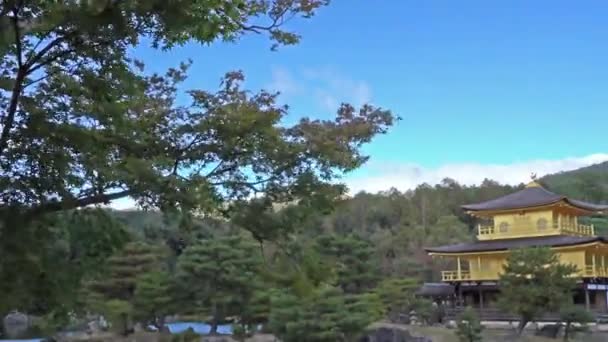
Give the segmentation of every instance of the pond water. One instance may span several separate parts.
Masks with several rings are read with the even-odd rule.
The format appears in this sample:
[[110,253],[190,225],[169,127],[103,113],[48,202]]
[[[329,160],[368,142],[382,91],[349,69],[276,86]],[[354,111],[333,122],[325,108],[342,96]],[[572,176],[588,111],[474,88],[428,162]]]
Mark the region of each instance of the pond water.
[[[172,334],[176,334],[184,332],[190,328],[192,328],[196,334],[207,334],[210,332],[211,326],[205,323],[199,322],[175,322],[166,324],[169,330]],[[232,335],[232,325],[218,325],[217,331],[219,334]]]
[[[186,331],[191,327],[195,333],[203,335],[210,333],[211,327],[210,325],[202,322],[174,322],[166,324],[169,331],[173,334],[178,334]],[[218,325],[217,332],[219,334],[228,335],[232,335],[233,331],[232,326],[228,324]],[[0,342],[43,342],[43,339],[29,339],[27,340],[0,340]]]

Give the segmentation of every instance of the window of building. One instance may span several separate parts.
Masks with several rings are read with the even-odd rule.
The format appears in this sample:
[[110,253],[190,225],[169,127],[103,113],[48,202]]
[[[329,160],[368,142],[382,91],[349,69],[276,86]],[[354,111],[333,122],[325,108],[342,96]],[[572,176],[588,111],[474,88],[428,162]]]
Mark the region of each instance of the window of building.
[[539,218],[537,221],[537,228],[539,231],[543,231],[543,230],[547,229],[548,225],[548,221],[544,218]]
[[501,233],[505,233],[508,232],[509,228],[509,223],[505,222],[501,222],[499,226],[499,230]]

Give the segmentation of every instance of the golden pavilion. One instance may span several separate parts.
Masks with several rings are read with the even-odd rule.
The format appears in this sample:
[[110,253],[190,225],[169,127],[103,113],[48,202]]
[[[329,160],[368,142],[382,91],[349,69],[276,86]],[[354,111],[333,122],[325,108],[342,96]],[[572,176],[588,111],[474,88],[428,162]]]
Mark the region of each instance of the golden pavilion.
[[576,200],[550,192],[534,180],[520,191],[498,198],[480,203],[461,206],[464,211],[478,220],[476,242],[425,248],[429,255],[446,259],[452,268],[441,272],[441,279],[445,286],[454,289],[459,305],[470,305],[480,308],[493,306],[500,287],[498,281],[510,249],[540,246],[547,246],[556,252],[562,262],[575,264],[579,270],[579,286],[574,295],[575,304],[585,304],[587,309],[603,312],[608,312],[608,239],[595,235],[594,225],[583,224],[581,218],[605,213],[608,209],[608,205],[599,205]]

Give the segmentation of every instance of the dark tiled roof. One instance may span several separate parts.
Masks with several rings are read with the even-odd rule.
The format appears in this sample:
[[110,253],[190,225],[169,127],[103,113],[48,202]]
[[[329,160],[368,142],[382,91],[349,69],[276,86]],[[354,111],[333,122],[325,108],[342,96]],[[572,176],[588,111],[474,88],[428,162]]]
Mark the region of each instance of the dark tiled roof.
[[436,297],[443,296],[448,296],[454,294],[455,290],[454,286],[446,283],[424,283],[416,293],[417,295],[424,296]]
[[515,209],[538,206],[547,205],[555,203],[564,200],[574,206],[585,210],[594,211],[599,211],[608,210],[608,205],[599,205],[570,199],[565,196],[553,193],[539,186],[532,186],[502,197],[475,204],[462,205],[463,209],[472,211],[495,210],[500,210]]
[[590,236],[577,236],[558,235],[554,236],[550,236],[523,238],[517,238],[497,240],[479,241],[471,243],[465,243],[425,248],[428,253],[459,253],[506,250],[518,248],[547,246],[554,247],[579,245],[597,241],[606,242],[608,241],[602,237]]

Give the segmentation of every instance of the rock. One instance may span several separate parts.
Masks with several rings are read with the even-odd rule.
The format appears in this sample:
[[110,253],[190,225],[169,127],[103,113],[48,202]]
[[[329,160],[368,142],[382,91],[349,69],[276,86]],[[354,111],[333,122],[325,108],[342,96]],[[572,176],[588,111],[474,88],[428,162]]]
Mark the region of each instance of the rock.
[[457,327],[457,325],[455,321],[451,320],[449,321],[445,324],[445,327],[448,329],[456,329]]
[[144,326],[140,323],[138,322],[134,324],[133,329],[134,333],[140,333],[145,331]]
[[425,337],[416,337],[411,335],[408,330],[403,329],[389,328],[385,327],[381,327],[369,332],[365,337],[361,338],[359,342],[432,342],[431,338]]
[[547,324],[549,325],[544,325],[541,329],[536,331],[535,334],[536,336],[540,336],[553,338],[557,338],[558,335],[563,325],[559,324]]
[[24,335],[30,327],[30,323],[29,318],[27,315],[17,312],[13,312],[4,317],[3,322],[3,326],[6,337],[11,338],[18,338]]

